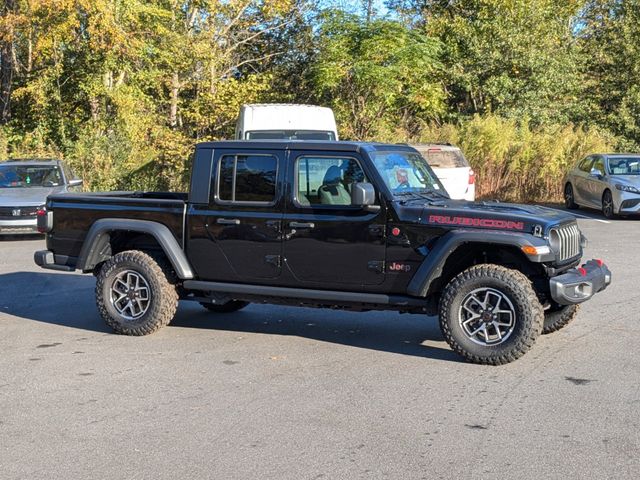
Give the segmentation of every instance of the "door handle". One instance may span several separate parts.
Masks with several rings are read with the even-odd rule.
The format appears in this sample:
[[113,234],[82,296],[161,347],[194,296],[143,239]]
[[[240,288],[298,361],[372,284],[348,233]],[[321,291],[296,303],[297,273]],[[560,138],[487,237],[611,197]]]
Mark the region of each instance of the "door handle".
[[241,223],[239,219],[238,219],[218,218],[216,222],[216,223],[226,225],[238,225]]
[[315,224],[311,222],[298,222],[294,221],[289,223],[290,228],[296,228],[305,229],[305,228],[309,229],[313,229],[315,226]]

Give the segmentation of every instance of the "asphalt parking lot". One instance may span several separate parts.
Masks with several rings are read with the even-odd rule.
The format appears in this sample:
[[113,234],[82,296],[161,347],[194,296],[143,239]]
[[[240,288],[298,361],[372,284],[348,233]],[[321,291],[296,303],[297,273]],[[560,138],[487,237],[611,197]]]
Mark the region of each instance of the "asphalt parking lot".
[[535,348],[517,362],[499,368],[466,364],[444,343],[434,318],[383,312],[359,313],[254,305],[234,314],[210,314],[196,304],[183,303],[173,325],[145,338],[113,335],[99,318],[93,299],[94,277],[41,270],[32,263],[32,252],[45,246],[40,238],[0,238],[0,479],[96,478],[159,479],[197,478],[255,479],[618,478],[636,478],[640,469],[640,380],[639,325],[640,220],[607,221],[594,212],[583,213],[578,222],[590,241],[585,257],[605,259],[614,274],[612,287],[585,305],[577,321],[560,332],[540,338]]

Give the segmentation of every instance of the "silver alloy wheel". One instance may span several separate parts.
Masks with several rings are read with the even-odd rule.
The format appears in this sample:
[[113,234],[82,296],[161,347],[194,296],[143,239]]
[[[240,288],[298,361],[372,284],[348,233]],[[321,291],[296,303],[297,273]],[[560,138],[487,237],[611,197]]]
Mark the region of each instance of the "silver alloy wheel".
[[111,303],[120,316],[129,321],[138,319],[146,313],[150,305],[150,291],[149,286],[145,278],[138,272],[131,270],[125,270],[117,274],[111,285],[110,294]]
[[480,345],[487,346],[499,345],[507,340],[514,330],[516,323],[516,311],[510,299],[503,293],[498,290],[486,287],[473,290],[464,299],[459,310],[459,323],[463,331],[471,341]]
[[603,213],[605,217],[609,217],[613,215],[613,200],[611,194],[604,193],[606,194],[603,196],[602,205]]

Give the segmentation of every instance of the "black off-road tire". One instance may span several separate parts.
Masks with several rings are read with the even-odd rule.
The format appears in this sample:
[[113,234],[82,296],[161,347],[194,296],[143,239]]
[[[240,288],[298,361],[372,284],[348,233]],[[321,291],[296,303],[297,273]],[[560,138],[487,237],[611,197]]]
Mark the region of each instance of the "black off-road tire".
[[575,198],[572,184],[568,182],[565,186],[564,193],[565,207],[570,210],[574,210],[579,208],[579,205],[575,203]]
[[545,316],[542,333],[547,334],[555,332],[566,326],[568,324],[575,319],[579,311],[580,307],[579,305],[569,305],[553,310],[549,310],[545,312]]
[[[458,275],[446,286],[440,301],[440,324],[443,335],[452,349],[470,362],[491,365],[501,365],[514,361],[526,353],[534,344],[543,329],[544,311],[528,278],[519,271],[492,264],[481,264],[469,268]],[[513,329],[509,337],[500,344],[492,345],[481,345],[473,342],[466,334],[460,324],[459,315],[463,300],[473,291],[481,288],[491,288],[504,294],[511,302],[515,311]]]
[[[142,251],[131,250],[116,254],[104,263],[97,276],[96,289],[96,303],[100,314],[104,320],[116,333],[137,336],[150,334],[169,324],[174,317],[177,310],[179,297],[174,282],[174,275],[170,266],[163,258],[155,258]],[[146,281],[149,287],[149,306],[145,313],[138,318],[131,320],[126,319],[118,313],[111,300],[111,288],[117,274],[125,270],[131,270],[142,276]]]
[[222,304],[217,304],[201,302],[200,303],[204,308],[212,312],[219,313],[231,313],[242,309],[249,305],[250,302],[241,301],[237,300],[231,300],[226,303]]

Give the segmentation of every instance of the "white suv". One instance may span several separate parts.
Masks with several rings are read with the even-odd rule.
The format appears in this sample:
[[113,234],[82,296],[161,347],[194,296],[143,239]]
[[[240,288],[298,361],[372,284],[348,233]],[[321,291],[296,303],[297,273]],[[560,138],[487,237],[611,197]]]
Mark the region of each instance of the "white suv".
[[415,144],[411,146],[417,150],[427,161],[445,188],[452,199],[461,199],[471,201],[475,201],[475,173],[459,148],[446,144]]

